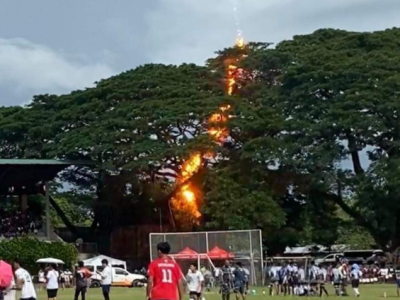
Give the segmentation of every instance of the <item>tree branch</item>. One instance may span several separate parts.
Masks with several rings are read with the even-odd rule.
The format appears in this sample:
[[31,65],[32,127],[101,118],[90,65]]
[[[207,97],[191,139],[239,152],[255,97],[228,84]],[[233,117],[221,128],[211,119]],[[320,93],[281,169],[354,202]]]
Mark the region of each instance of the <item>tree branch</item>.
[[169,177],[178,178],[178,175],[175,173],[168,171],[159,171],[155,173],[160,176],[165,176]]
[[68,218],[57,203],[52,196],[49,196],[49,201],[52,206],[55,210],[57,214],[61,219],[66,226],[74,235],[79,236],[77,229]]
[[358,225],[363,227],[373,236],[376,241],[380,241],[380,246],[384,247],[384,242],[381,237],[379,231],[369,222],[362,216],[363,215],[348,205],[343,199],[340,195],[336,195],[331,193],[323,192],[314,190],[310,191],[310,195],[321,198],[329,200],[334,202],[346,213],[353,218]]
[[354,171],[356,175],[360,175],[364,174],[364,171],[361,165],[361,164],[355,138],[349,132],[347,135],[349,152],[350,152],[352,159]]

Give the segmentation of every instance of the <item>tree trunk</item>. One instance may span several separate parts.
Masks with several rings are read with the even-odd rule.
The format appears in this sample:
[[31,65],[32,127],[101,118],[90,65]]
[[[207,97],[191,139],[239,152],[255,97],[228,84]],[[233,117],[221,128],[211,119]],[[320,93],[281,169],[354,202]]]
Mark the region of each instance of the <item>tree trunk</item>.
[[361,165],[359,154],[357,147],[355,138],[350,134],[347,134],[348,141],[348,145],[349,151],[350,152],[353,164],[354,171],[356,175],[360,175],[364,174],[364,171]]
[[49,199],[49,201],[52,206],[55,210],[57,214],[61,219],[65,225],[71,232],[73,234],[78,237],[79,237],[79,234],[77,229],[68,218],[62,210],[54,199],[54,198],[50,196]]
[[379,230],[377,229],[356,210],[354,209],[345,202],[341,196],[331,193],[323,192],[314,190],[309,192],[318,198],[330,200],[334,202],[346,213],[353,218],[357,225],[361,226],[367,230],[371,235],[374,239],[377,244],[384,250],[389,250],[387,246],[388,241],[382,237]]

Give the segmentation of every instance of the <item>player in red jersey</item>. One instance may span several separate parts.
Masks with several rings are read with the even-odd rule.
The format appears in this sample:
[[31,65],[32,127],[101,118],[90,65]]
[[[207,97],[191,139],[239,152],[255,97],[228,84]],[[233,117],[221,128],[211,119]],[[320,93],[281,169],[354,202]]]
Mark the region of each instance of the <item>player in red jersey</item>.
[[147,298],[150,300],[183,300],[184,294],[184,290],[182,280],[182,274],[179,265],[168,256],[170,249],[170,245],[166,242],[162,242],[157,245],[158,254],[159,258],[155,260],[149,265],[148,274],[149,275],[147,289]]

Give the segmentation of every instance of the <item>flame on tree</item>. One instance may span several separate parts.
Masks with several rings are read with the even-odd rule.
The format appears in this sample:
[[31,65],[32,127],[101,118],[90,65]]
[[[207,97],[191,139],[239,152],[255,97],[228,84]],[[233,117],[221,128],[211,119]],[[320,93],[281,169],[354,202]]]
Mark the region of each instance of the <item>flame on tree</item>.
[[[187,225],[198,224],[202,216],[200,209],[202,202],[202,197],[200,189],[193,183],[193,176],[204,166],[206,161],[211,159],[215,159],[214,153],[196,153],[191,156],[183,163],[180,174],[177,180],[178,189],[170,201],[172,209],[174,215],[185,215],[185,221],[192,224],[180,224]],[[231,105],[225,104],[220,106],[218,110],[209,117],[207,121],[208,128],[207,132],[214,142],[222,146],[229,137],[229,130],[227,126],[228,120],[233,116],[228,113],[233,109]],[[229,60],[226,69],[226,92],[230,97],[234,94],[237,83],[238,76],[240,76],[241,70],[235,63],[239,61],[240,58]],[[245,45],[243,37],[239,34],[236,40],[236,47],[243,49]]]

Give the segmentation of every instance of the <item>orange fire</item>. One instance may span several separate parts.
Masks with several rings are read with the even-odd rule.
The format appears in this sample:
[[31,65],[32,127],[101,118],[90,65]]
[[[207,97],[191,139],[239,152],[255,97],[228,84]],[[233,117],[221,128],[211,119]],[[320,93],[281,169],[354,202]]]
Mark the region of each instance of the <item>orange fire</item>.
[[[189,184],[185,183],[197,173],[201,167],[204,159],[212,159],[215,155],[211,153],[207,153],[202,156],[199,152],[191,156],[182,166],[181,174],[178,178],[178,183],[184,183],[180,188],[175,197],[171,200],[174,208],[180,211],[184,211],[188,213],[196,219],[200,218],[201,214],[198,207],[198,200],[193,187]],[[208,134],[218,143],[223,143],[229,137],[229,131],[225,124],[231,116],[227,113],[231,109],[231,105],[223,105],[219,107],[219,111],[211,115],[208,120],[210,127],[208,130]],[[230,64],[227,69],[227,95],[233,95],[236,84],[236,80],[238,72],[238,68],[235,64]],[[242,49],[245,47],[245,42],[240,33],[236,40],[236,46]]]
[[198,171],[201,166],[202,162],[202,158],[200,154],[198,153],[196,154],[195,154],[191,157],[183,164],[182,169],[181,175],[179,179],[182,183],[183,182],[190,178]]
[[244,48],[245,44],[244,39],[242,36],[238,36],[236,40],[236,46],[240,48]]
[[186,185],[182,187],[182,195],[185,199],[186,201],[190,203],[194,203],[195,197],[195,195],[193,191],[191,191],[189,186],[187,185]]
[[229,65],[228,68],[228,76],[227,80],[228,82],[228,86],[227,91],[228,95],[232,95],[234,90],[234,86],[236,85],[236,79],[235,77],[237,69],[237,66],[233,65]]

